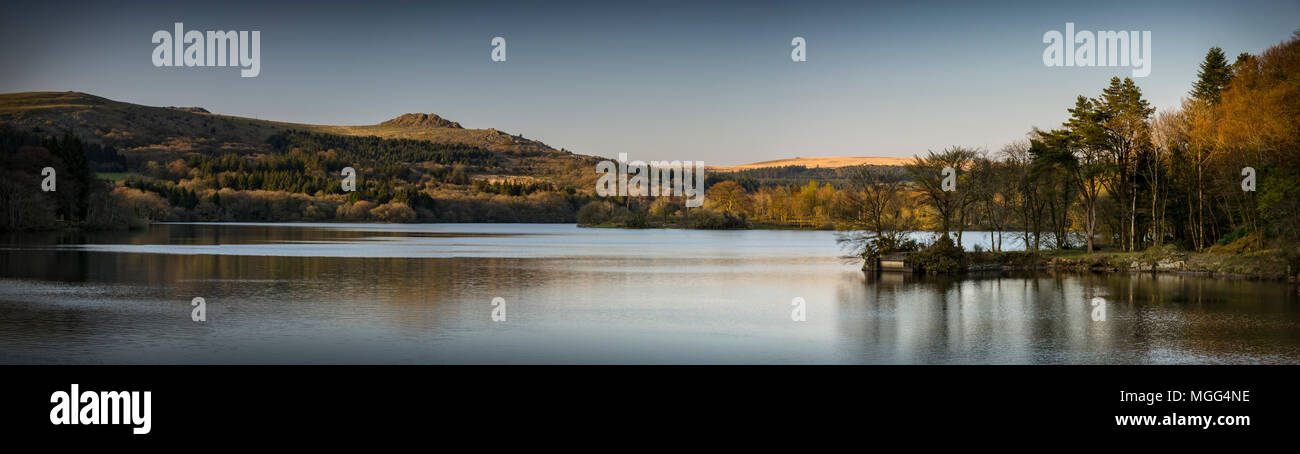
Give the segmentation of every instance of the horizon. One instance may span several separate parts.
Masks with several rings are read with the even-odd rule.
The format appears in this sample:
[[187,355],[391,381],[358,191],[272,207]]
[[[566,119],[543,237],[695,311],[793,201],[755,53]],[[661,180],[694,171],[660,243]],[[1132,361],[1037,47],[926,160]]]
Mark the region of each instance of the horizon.
[[[218,114],[294,123],[368,126],[408,113],[431,113],[461,123],[466,129],[497,129],[581,154],[608,158],[625,152],[633,159],[689,159],[720,167],[807,156],[908,157],[956,145],[996,151],[1036,128],[1054,129],[1065,119],[1075,96],[1096,96],[1112,76],[1130,77],[1130,67],[1045,67],[1042,34],[1074,24],[1076,30],[1151,30],[1152,73],[1134,80],[1156,109],[1176,108],[1191,86],[1199,63],[1210,46],[1221,46],[1230,59],[1243,52],[1257,53],[1292,36],[1300,1],[1271,1],[1242,6],[1202,2],[1057,6],[1039,11],[1024,3],[987,7],[940,2],[903,6],[828,4],[812,6],[674,4],[653,8],[565,2],[567,7],[540,5],[503,7],[395,4],[260,8],[250,2],[210,7],[158,3],[120,8],[94,4],[83,17],[64,18],[58,1],[0,20],[7,45],[0,57],[30,64],[0,76],[0,92],[77,91],[129,103],[153,106],[196,106]],[[261,32],[261,75],[242,79],[234,69],[155,67],[149,63],[150,35],[182,21],[187,30],[256,30]],[[491,62],[491,37],[507,37],[508,61]],[[793,36],[806,37],[807,62],[789,60]],[[68,25],[56,34],[33,29],[56,16]]]

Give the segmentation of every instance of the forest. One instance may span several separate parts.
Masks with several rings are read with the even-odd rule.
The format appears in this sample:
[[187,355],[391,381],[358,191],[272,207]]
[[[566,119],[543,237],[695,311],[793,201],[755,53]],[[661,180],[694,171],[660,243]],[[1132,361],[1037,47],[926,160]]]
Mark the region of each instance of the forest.
[[[1297,243],[1300,203],[1300,35],[1257,55],[1241,54],[1231,63],[1219,47],[1208,50],[1195,82],[1179,108],[1155,112],[1132,79],[1113,78],[1095,97],[1079,96],[1068,109],[1069,119],[1056,129],[1031,131],[1026,139],[994,152],[956,146],[918,158],[901,175],[865,170],[858,172],[848,198],[858,218],[849,221],[864,234],[857,237],[860,251],[901,243],[899,233],[920,226],[938,232],[954,232],[958,247],[965,228],[1018,233],[1030,250],[1079,248],[1090,253],[1100,248],[1129,252],[1167,245],[1194,251],[1231,243],[1246,249],[1283,248],[1291,251]],[[958,168],[956,190],[946,192],[939,186],[942,167]],[[908,207],[923,206],[919,214]]]
[[[156,221],[317,221],[340,220],[392,222],[572,222],[576,207],[587,199],[572,188],[544,181],[523,182],[474,179],[473,175],[507,170],[496,152],[458,144],[445,144],[419,140],[345,136],[287,130],[267,138],[267,153],[189,153],[169,161],[129,159],[113,147],[85,141],[69,133],[50,137],[0,124],[0,157],[3,161],[4,182],[0,187],[0,206],[5,210],[0,230],[101,229],[139,228]],[[340,183],[343,167],[355,167],[358,173],[356,192],[344,192]],[[55,168],[56,191],[40,191],[43,168]]]

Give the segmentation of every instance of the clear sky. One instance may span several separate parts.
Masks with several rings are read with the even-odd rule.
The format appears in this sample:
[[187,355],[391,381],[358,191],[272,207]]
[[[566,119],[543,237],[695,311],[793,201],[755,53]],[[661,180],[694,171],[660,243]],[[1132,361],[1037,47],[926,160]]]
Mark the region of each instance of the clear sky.
[[[274,2],[192,1],[71,3],[54,0],[6,5],[0,24],[0,91],[81,91],[123,101],[149,105],[201,106],[217,113],[305,123],[372,124],[409,112],[434,112],[471,128],[495,128],[586,154],[613,156],[625,151],[633,159],[686,159],[721,165],[800,156],[907,156],[956,144],[997,149],[1035,127],[1058,127],[1076,95],[1095,96],[1111,77],[1131,75],[1131,68],[1044,67],[1042,35],[1074,21],[1078,30],[1148,30],[1152,32],[1152,73],[1136,81],[1157,108],[1175,107],[1188,90],[1207,48],[1218,44],[1232,58],[1241,52],[1258,52],[1291,36],[1300,26],[1300,0],[1234,1],[910,2],[613,2]],[[242,79],[235,68],[155,68],[151,62],[153,31],[170,29],[179,20],[190,30],[261,30],[261,75]],[[790,40],[795,36],[807,38],[807,62],[792,63]],[[490,41],[495,35],[507,38],[507,62],[492,62]]]

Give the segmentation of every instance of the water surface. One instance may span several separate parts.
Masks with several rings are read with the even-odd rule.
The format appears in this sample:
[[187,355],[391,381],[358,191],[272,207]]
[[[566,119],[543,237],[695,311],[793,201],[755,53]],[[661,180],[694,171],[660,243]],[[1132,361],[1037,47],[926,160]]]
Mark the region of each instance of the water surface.
[[[606,364],[670,363],[745,364],[941,363],[972,364],[1143,363],[1300,363],[1300,298],[1288,284],[1149,274],[978,275],[959,278],[922,278],[892,274],[869,277],[843,258],[831,232],[588,229],[555,224],[158,224],[143,232],[84,235],[8,235],[0,244],[0,363],[517,363]],[[207,302],[207,322],[192,322],[190,301],[199,296]],[[1106,321],[1092,320],[1094,296],[1106,299]],[[492,321],[493,298],[505,299],[506,321]],[[806,321],[792,321],[793,299],[806,301]],[[988,234],[967,233],[967,246],[988,240]]]

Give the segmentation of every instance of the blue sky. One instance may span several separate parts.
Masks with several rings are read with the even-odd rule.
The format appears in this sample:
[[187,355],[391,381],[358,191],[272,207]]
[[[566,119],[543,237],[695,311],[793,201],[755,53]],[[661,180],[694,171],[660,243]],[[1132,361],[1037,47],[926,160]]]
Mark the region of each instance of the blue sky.
[[[906,2],[902,5],[861,2],[493,2],[347,2],[343,3],[193,2],[73,3],[54,1],[9,5],[0,21],[0,91],[80,91],[145,105],[201,106],[218,113],[306,123],[373,124],[407,112],[432,112],[474,128],[494,127],[581,153],[609,156],[627,152],[631,159],[687,159],[722,165],[798,156],[907,156],[956,144],[997,149],[1037,126],[1051,129],[1063,121],[1076,95],[1095,96],[1112,76],[1129,76],[1131,68],[1049,68],[1042,65],[1043,33],[1074,21],[1078,30],[1151,30],[1152,74],[1136,81],[1156,108],[1175,108],[1194,80],[1198,64],[1210,46],[1220,45],[1231,58],[1241,52],[1256,53],[1287,38],[1300,26],[1300,0],[1251,2],[1139,1],[1117,2]],[[153,31],[170,29],[179,20],[190,30],[261,30],[261,76],[242,79],[234,68],[155,68],[151,63]],[[808,62],[790,62],[790,40],[796,35],[807,39]],[[489,58],[492,36],[507,38],[507,62],[493,63]]]

